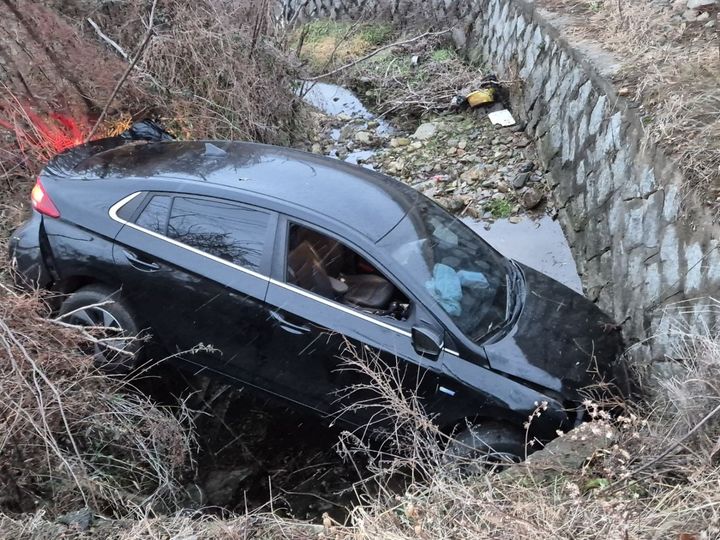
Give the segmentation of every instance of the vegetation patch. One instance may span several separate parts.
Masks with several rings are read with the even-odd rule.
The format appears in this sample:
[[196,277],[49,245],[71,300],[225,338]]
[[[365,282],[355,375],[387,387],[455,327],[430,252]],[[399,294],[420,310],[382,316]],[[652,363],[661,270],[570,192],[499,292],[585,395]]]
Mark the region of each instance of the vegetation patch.
[[300,57],[308,66],[311,71],[318,74],[335,66],[355,60],[373,49],[390,41],[394,36],[396,32],[390,25],[378,22],[368,23],[354,23],[324,20],[309,22],[293,34],[293,40]]

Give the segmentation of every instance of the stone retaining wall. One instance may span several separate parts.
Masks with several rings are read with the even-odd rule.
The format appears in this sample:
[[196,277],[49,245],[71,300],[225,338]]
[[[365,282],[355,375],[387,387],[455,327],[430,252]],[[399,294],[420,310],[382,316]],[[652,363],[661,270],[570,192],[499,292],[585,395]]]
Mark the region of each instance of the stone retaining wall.
[[[720,282],[719,228],[711,223],[702,206],[691,200],[682,200],[682,175],[672,162],[645,140],[641,123],[630,102],[618,97],[610,81],[614,67],[612,57],[588,47],[568,43],[540,10],[525,0],[430,0],[423,2],[392,0],[285,0],[283,6],[285,19],[298,20],[321,17],[344,18],[386,18],[401,24],[417,24],[421,19],[439,28],[451,27],[455,43],[471,60],[482,59],[491,65],[501,80],[522,79],[513,95],[514,113],[527,123],[526,131],[536,139],[542,164],[552,173],[553,191],[562,225],[574,253],[586,292],[621,323],[629,340],[638,343],[634,351],[641,357],[661,358],[666,344],[653,339],[651,347],[644,341],[663,325],[663,307],[682,300],[715,295]],[[704,323],[713,324],[712,316],[706,313]],[[698,320],[686,315],[690,324],[701,324]]]

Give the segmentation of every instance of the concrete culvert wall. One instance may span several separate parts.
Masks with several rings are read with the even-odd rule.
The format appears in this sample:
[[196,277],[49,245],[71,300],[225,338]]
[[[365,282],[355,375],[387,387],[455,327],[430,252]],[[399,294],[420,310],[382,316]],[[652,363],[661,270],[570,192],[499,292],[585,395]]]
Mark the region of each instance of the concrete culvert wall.
[[[719,230],[701,204],[684,195],[683,177],[676,165],[648,140],[631,102],[618,96],[611,80],[617,68],[611,56],[585,42],[567,40],[544,11],[523,0],[430,0],[423,2],[392,0],[285,0],[282,4],[286,20],[301,21],[320,17],[362,19],[384,18],[401,25],[412,25],[423,19],[438,28],[451,28],[455,45],[471,60],[481,60],[491,66],[501,80],[514,80],[512,100],[515,115],[522,117],[528,133],[536,139],[540,158],[552,175],[554,195],[561,223],[572,248],[587,295],[623,325],[625,335],[638,359],[662,359],[667,341],[646,339],[663,330],[666,308],[684,300],[714,296],[720,285]],[[684,309],[689,328],[715,324],[713,313]]]

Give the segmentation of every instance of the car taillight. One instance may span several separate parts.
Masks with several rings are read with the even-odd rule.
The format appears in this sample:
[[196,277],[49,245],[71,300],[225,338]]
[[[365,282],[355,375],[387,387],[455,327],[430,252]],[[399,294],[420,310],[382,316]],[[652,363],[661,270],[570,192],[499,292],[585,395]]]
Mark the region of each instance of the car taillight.
[[31,192],[31,203],[33,208],[41,214],[54,218],[60,217],[60,213],[48,195],[39,178],[38,179]]

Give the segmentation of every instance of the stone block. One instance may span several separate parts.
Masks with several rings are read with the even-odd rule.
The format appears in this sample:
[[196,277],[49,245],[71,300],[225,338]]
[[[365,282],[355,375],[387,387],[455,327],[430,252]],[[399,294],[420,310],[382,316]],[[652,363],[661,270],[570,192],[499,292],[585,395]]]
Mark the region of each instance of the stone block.
[[679,242],[675,226],[669,224],[663,232],[660,244],[660,260],[662,264],[661,269],[663,284],[666,288],[673,288],[678,285],[680,277],[680,266],[679,261],[680,255]]

